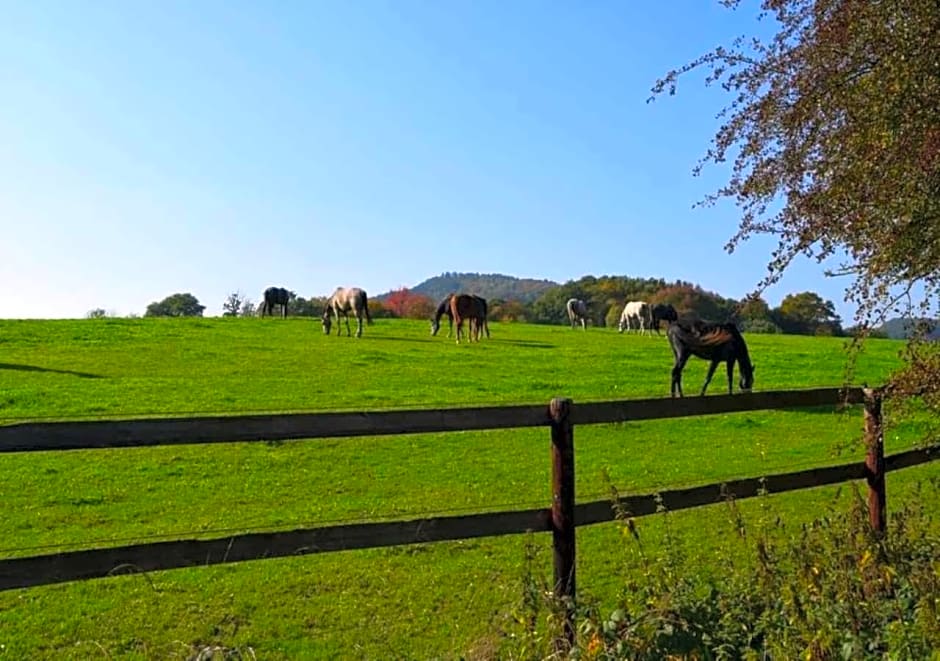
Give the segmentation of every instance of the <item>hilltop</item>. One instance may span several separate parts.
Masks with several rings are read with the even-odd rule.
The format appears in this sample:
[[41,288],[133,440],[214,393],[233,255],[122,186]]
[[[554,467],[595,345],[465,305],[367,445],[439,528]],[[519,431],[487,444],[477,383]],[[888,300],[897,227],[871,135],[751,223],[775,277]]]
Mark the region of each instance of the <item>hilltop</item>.
[[893,318],[885,323],[880,329],[889,339],[906,339],[910,337],[914,334],[916,328],[920,325],[925,325],[927,328],[926,338],[932,340],[940,340],[940,320],[899,318]]
[[[432,277],[409,289],[412,293],[424,295],[436,301],[453,292],[464,292],[473,293],[489,299],[514,300],[529,304],[547,291],[560,285],[555,281],[521,278],[500,274],[489,274],[445,272],[438,276]],[[386,292],[374,298],[382,300],[393,292]]]

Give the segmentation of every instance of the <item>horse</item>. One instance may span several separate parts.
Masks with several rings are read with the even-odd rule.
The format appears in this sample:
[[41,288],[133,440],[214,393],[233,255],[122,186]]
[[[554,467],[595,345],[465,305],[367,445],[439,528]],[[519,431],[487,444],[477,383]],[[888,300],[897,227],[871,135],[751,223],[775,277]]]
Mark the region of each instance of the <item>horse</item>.
[[[323,332],[328,335],[332,325],[331,313],[339,325],[341,314],[345,319],[347,331],[347,336],[351,336],[349,320],[349,312],[353,313],[357,321],[357,338],[362,337],[363,316],[371,326],[372,322],[368,307],[368,297],[364,290],[356,287],[350,288],[338,287],[328,299],[322,317]],[[337,328],[337,336],[341,336],[341,328]]]
[[626,303],[623,309],[618,326],[618,331],[622,333],[625,330],[630,330],[636,327],[641,333],[646,332],[651,333],[651,309],[647,302],[640,301],[631,301]]
[[[453,315],[451,311],[450,304],[451,299],[455,294],[452,293],[445,297],[439,304],[435,312],[435,316],[431,320],[431,335],[435,337],[440,328],[440,320],[442,316],[446,315],[449,322],[448,338],[452,336],[453,328]],[[481,320],[470,319],[472,332],[472,324],[476,322],[481,324],[483,331],[488,339],[490,337],[490,333],[488,325],[488,305],[486,299],[476,295],[470,295],[479,301],[482,306],[482,310],[483,316]]]
[[587,304],[581,299],[572,298],[567,301],[566,306],[567,313],[572,330],[576,327],[577,323],[581,324],[583,330],[585,330],[588,316]]
[[268,287],[263,294],[263,301],[261,304],[259,312],[261,317],[273,315],[274,307],[276,305],[280,306],[282,318],[286,317],[288,304],[290,297],[290,293],[287,289],[278,287]]
[[469,319],[468,341],[472,342],[475,338],[478,342],[481,329],[486,327],[487,304],[483,298],[466,294],[455,294],[450,297],[449,302],[450,309],[453,320],[456,324],[456,341],[459,345],[463,326],[464,319]]
[[659,336],[660,332],[660,323],[664,321],[668,324],[678,320],[678,314],[674,307],[670,304],[657,304],[651,308],[651,325],[656,331]]
[[682,370],[691,355],[711,361],[700,395],[704,396],[707,388],[717,366],[721,362],[725,362],[727,367],[728,385],[729,394],[733,394],[733,380],[734,362],[738,363],[740,374],[739,388],[746,393],[753,388],[754,365],[750,361],[749,353],[743,337],[733,323],[713,323],[702,321],[683,321],[671,322],[666,332],[676,361],[672,369],[671,397],[683,396],[681,381]]

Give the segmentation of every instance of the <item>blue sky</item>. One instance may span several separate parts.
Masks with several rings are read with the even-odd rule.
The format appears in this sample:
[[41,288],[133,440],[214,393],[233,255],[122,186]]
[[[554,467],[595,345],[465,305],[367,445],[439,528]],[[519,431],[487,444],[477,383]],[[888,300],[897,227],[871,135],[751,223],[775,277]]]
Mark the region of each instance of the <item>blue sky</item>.
[[[415,284],[446,271],[496,273],[564,281],[590,274],[686,279],[728,297],[742,297],[763,277],[772,240],[753,240],[730,256],[722,248],[739,224],[737,210],[729,204],[707,209],[692,207],[728,173],[715,167],[696,179],[690,171],[711,142],[726,95],[694,76],[682,81],[678,95],[647,103],[652,84],[667,71],[739,35],[771,27],[755,21],[753,7],[727,11],[715,1],[547,3],[522,1],[266,2],[0,1],[0,308],[4,317],[81,317],[96,307],[124,317],[176,292],[191,292],[216,316],[229,292],[239,291],[256,301],[267,285],[286,286],[304,297],[327,295],[337,286],[362,286],[372,295]],[[765,296],[775,306],[786,293],[812,290],[833,301],[847,323],[854,311],[843,303],[844,281],[823,278],[823,267],[804,260]]]

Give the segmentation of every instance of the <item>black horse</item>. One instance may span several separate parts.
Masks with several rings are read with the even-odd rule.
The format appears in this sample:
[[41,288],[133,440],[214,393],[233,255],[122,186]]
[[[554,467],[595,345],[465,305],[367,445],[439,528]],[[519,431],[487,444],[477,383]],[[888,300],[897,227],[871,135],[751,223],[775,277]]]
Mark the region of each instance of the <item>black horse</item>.
[[651,325],[656,331],[660,335],[660,323],[664,321],[668,324],[678,321],[678,315],[676,309],[670,304],[657,304],[651,308]]
[[[431,319],[431,335],[435,337],[440,329],[440,321],[442,316],[446,315],[449,322],[448,338],[452,336],[453,328],[453,314],[451,310],[451,299],[456,295],[452,293],[444,298],[439,304],[435,312],[435,316]],[[482,307],[482,320],[471,319],[470,324],[476,323],[480,324],[487,338],[491,337],[487,321],[488,309],[488,305],[486,299],[476,295],[471,295],[473,299],[477,299]]]
[[287,289],[278,287],[268,287],[264,292],[263,297],[263,301],[260,308],[261,317],[273,315],[275,305],[280,306],[282,317],[286,317],[290,293]]
[[704,395],[715,370],[719,362],[726,362],[729,394],[733,394],[733,379],[734,363],[738,362],[740,375],[739,388],[746,392],[752,390],[754,367],[750,360],[746,343],[735,325],[731,323],[720,324],[701,321],[683,320],[669,324],[667,334],[675,359],[672,375],[671,392],[672,396],[683,396],[681,381],[682,370],[691,355],[711,361],[708,370],[706,378],[700,394]]

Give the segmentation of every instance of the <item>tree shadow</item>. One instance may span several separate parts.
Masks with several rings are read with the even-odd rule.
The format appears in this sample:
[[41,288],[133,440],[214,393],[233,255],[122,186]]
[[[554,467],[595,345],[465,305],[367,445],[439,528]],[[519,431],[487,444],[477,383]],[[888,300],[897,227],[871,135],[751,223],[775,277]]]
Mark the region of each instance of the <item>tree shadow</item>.
[[0,363],[0,370],[10,370],[32,372],[44,372],[71,375],[83,378],[104,378],[100,375],[68,370],[62,370],[29,365],[12,364],[4,363]]

